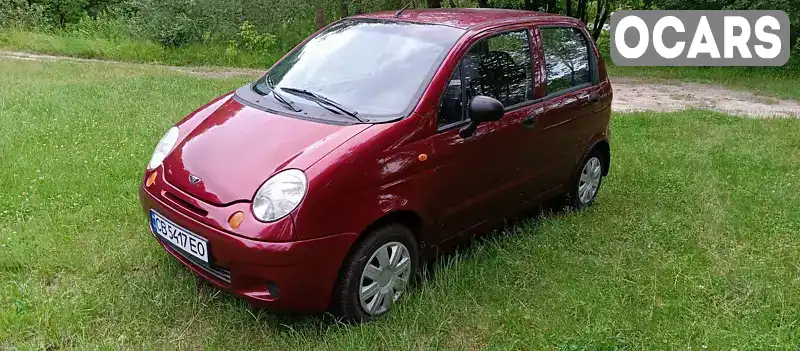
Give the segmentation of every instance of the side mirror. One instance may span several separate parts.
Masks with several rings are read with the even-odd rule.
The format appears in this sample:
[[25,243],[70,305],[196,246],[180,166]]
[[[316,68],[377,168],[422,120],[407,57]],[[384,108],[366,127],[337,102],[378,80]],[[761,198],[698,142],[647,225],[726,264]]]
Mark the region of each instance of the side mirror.
[[459,135],[464,138],[466,138],[474,134],[477,128],[480,123],[495,121],[500,120],[505,113],[505,109],[502,103],[496,99],[486,96],[476,96],[470,101],[469,108],[469,112],[470,122],[466,126],[459,130]]

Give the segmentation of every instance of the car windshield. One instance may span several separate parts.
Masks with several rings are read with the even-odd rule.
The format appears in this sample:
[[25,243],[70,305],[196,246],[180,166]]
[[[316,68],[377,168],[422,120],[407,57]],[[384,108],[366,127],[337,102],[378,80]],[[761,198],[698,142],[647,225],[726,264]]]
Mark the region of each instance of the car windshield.
[[379,121],[388,117],[397,117],[407,115],[418,100],[427,84],[447,53],[464,31],[449,26],[368,19],[347,19],[334,24],[289,54],[256,83],[253,89],[258,92],[270,92],[267,76],[271,79],[272,86],[295,102],[314,108],[319,105],[308,100],[308,94],[291,94],[301,89],[313,93],[357,113],[358,117],[367,116],[369,121]]

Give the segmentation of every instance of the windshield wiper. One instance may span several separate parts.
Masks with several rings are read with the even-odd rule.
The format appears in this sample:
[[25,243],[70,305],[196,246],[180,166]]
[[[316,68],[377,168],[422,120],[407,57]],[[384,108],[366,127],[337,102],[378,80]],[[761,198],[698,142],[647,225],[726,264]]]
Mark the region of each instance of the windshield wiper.
[[365,120],[357,116],[358,112],[343,106],[340,104],[330,99],[316,93],[303,89],[287,87],[281,87],[280,89],[286,92],[303,97],[316,103],[325,108],[331,110],[326,105],[339,111],[340,114],[343,113],[363,123],[368,122]]
[[275,87],[271,77],[268,73],[265,80],[268,86],[271,91],[274,98],[285,105],[294,112],[301,112],[302,109],[297,108],[291,100],[287,99],[278,92]]

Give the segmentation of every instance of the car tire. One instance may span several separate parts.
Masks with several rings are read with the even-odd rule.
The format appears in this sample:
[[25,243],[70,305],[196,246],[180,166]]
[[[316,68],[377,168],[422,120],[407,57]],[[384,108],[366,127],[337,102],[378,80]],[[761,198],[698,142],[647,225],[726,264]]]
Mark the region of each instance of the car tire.
[[603,168],[604,162],[602,153],[598,149],[594,149],[586,155],[569,184],[569,188],[568,199],[570,207],[577,210],[583,209],[592,205],[600,189],[605,171]]
[[[407,294],[419,265],[418,245],[411,230],[401,224],[393,223],[376,228],[366,234],[365,238],[356,244],[357,246],[343,264],[333,294],[331,304],[331,312],[345,321],[357,323],[370,320],[389,311],[402,295]],[[398,261],[393,262],[396,256]]]

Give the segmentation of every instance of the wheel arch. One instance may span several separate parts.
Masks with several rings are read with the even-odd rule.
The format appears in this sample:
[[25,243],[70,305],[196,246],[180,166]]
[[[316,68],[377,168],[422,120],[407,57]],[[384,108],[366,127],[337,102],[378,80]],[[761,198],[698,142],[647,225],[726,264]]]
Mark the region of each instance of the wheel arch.
[[379,227],[393,223],[397,223],[406,227],[411,231],[415,241],[420,249],[420,254],[425,243],[422,235],[423,221],[422,217],[416,211],[405,209],[400,209],[385,214],[381,216],[362,229],[357,238],[350,246],[343,262],[350,258],[360,245],[369,235],[373,231]]
[[423,242],[421,234],[423,226],[423,219],[418,213],[412,210],[407,210],[403,209],[390,212],[380,217],[365,227],[361,232],[359,236],[359,241],[373,230],[381,226],[391,223],[397,223],[406,226],[413,234],[418,245],[422,246]]
[[603,176],[607,176],[609,172],[610,166],[610,145],[607,139],[602,139],[595,142],[589,149],[589,153],[595,150],[600,151],[603,157]]

